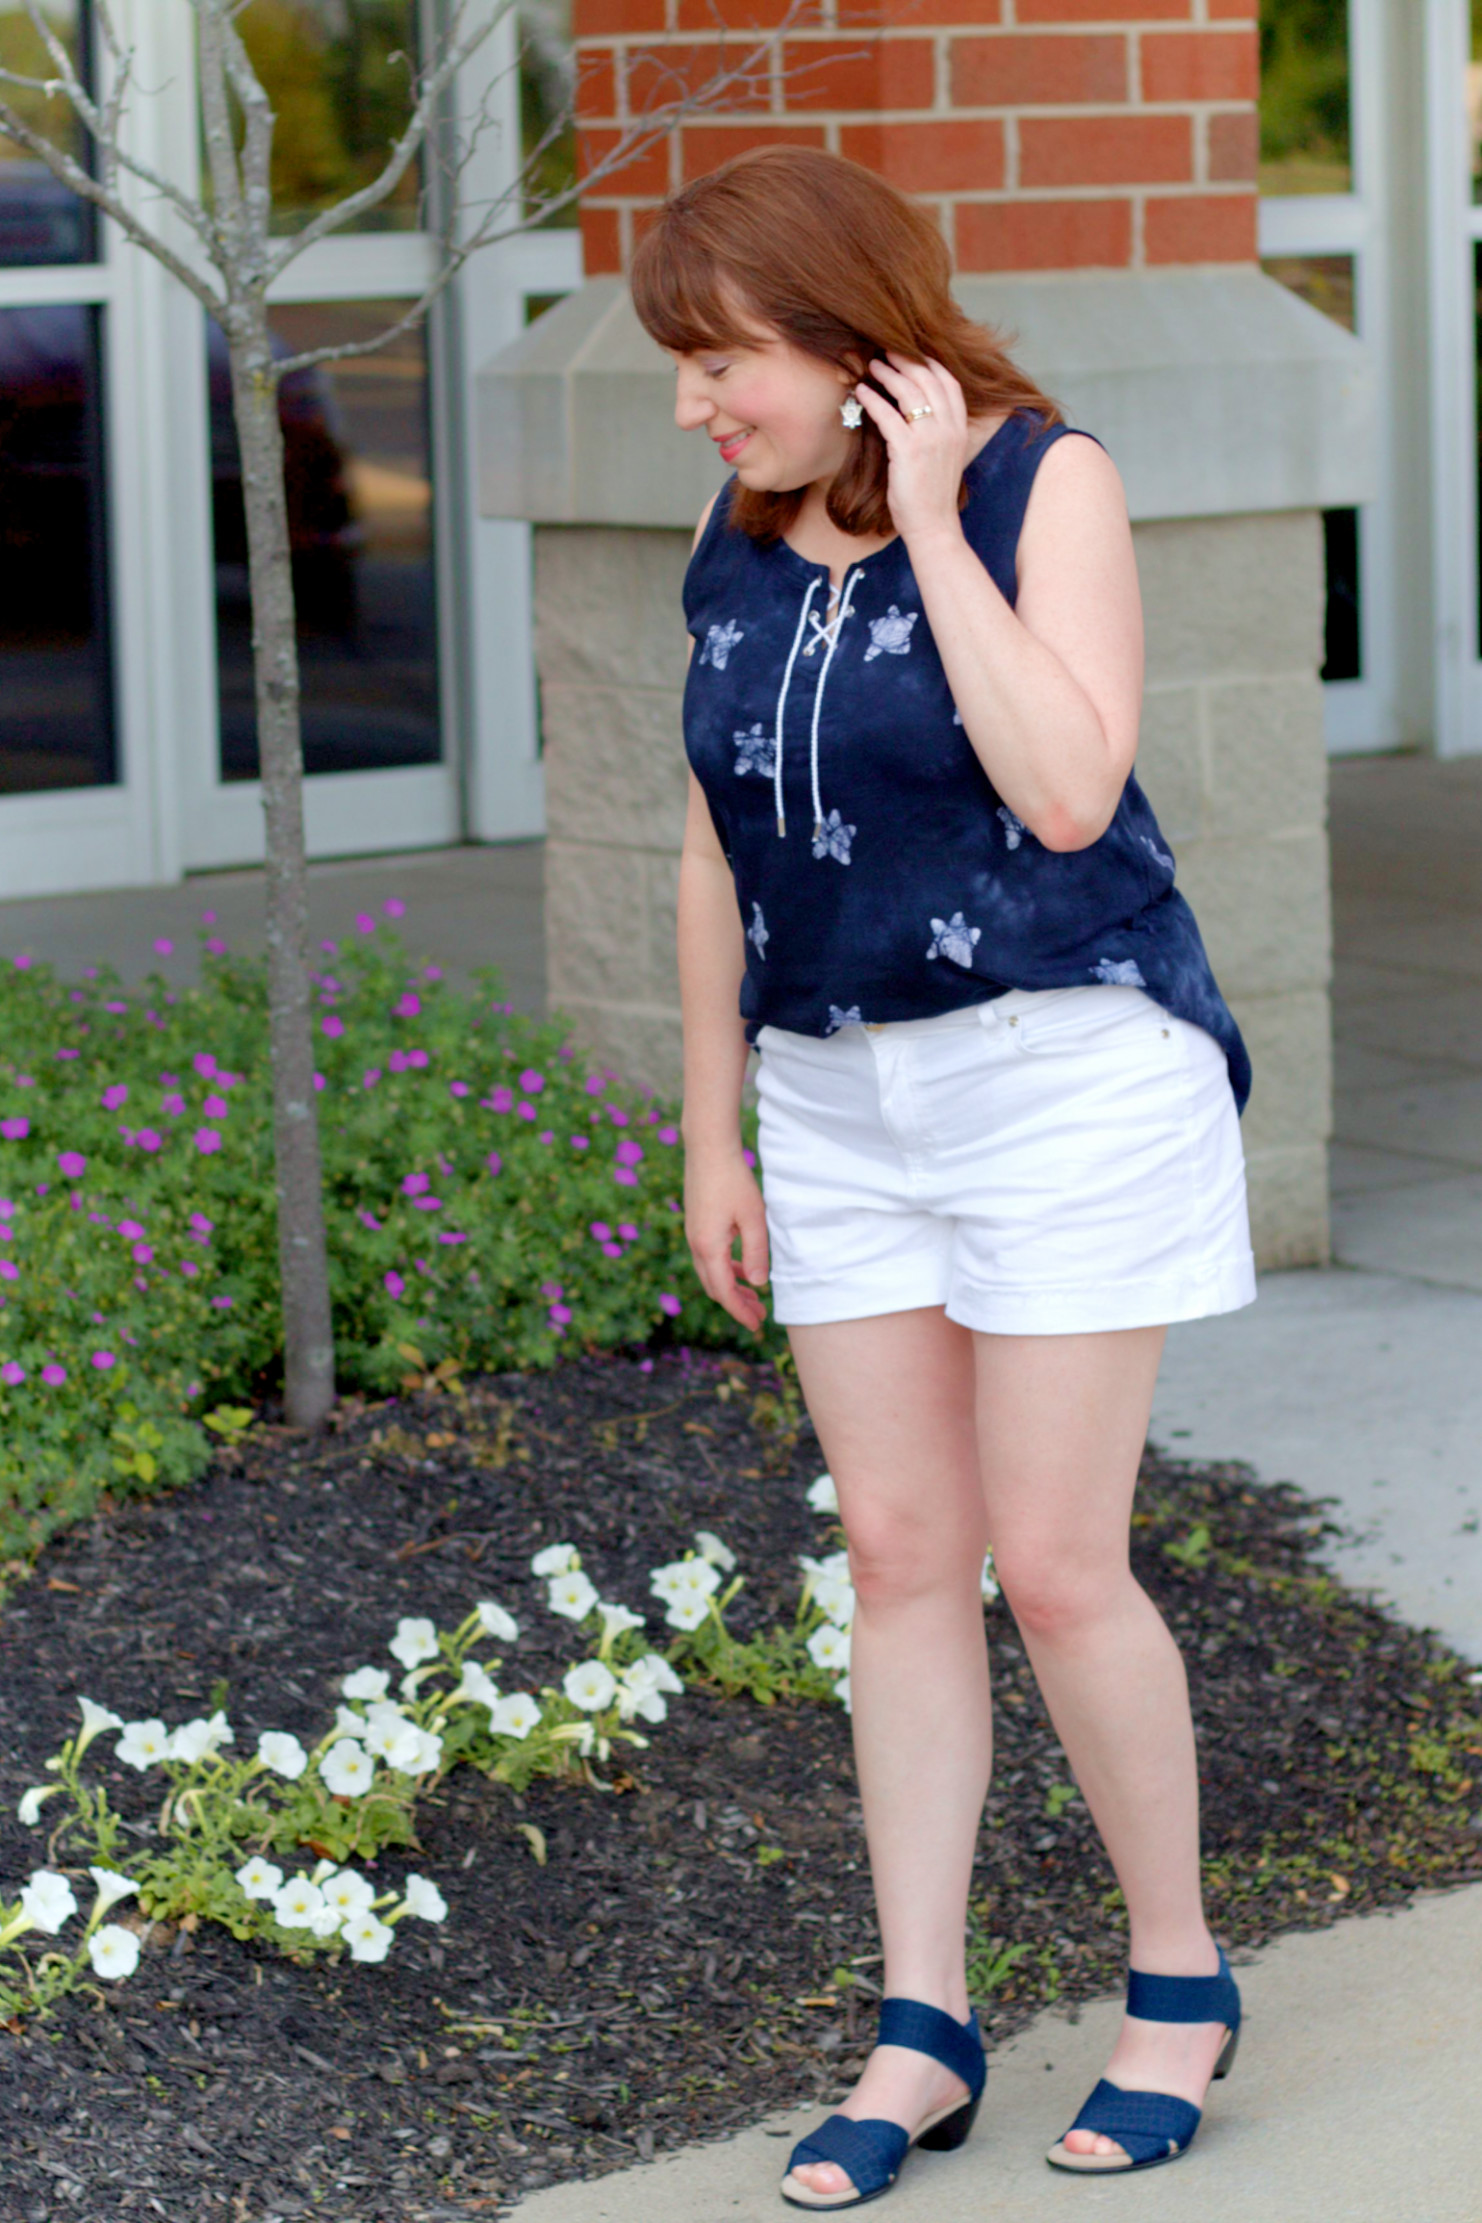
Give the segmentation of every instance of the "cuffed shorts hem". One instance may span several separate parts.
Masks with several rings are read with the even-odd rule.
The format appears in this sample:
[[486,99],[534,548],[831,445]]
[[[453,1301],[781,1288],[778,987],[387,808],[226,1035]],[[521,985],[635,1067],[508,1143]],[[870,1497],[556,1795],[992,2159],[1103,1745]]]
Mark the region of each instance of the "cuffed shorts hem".
[[1257,1290],[1253,1256],[1243,1262],[1223,1261],[1207,1274],[1048,1290],[976,1285],[949,1289],[946,1272],[870,1282],[856,1275],[845,1288],[835,1280],[773,1284],[773,1317],[782,1326],[818,1325],[940,1306],[955,1323],[977,1332],[1005,1335],[1089,1334],[1184,1322],[1240,1309],[1256,1300]]

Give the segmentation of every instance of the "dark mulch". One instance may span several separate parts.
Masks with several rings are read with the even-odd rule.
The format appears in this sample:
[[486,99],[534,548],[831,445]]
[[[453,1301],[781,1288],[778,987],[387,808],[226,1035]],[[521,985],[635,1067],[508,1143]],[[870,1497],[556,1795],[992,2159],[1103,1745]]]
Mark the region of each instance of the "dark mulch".
[[[844,1714],[838,1708],[785,1708],[686,1694],[616,1793],[538,1785],[522,1802],[462,1771],[426,1804],[419,1864],[450,1903],[447,1927],[407,1926],[384,1967],[293,1963],[206,1931],[154,1939],[134,1979],[0,2040],[0,2217],[325,2219],[396,2223],[493,2213],[538,2184],[609,2169],[799,2100],[832,2098],[867,2042],[878,1961]],[[339,1677],[383,1650],[400,1613],[455,1621],[479,1595],[501,1598],[523,1614],[519,1680],[537,1684],[560,1662],[562,1628],[533,1603],[528,1557],[557,1536],[579,1544],[604,1594],[647,1604],[647,1571],[704,1525],[724,1534],[750,1575],[749,1614],[791,1613],[794,1554],[831,1542],[801,1494],[821,1462],[807,1430],[790,1446],[752,1424],[757,1372],[668,1354],[645,1373],[631,1360],[576,1362],[551,1375],[476,1384],[467,1407],[425,1396],[357,1415],[315,1448],[263,1429],[193,1488],[111,1512],[58,1542],[0,1612],[0,1876],[24,1876],[43,1844],[14,1821],[15,1800],[73,1724],[78,1691],[133,1717],[199,1713],[222,1677],[241,1745],[267,1726],[312,1732]],[[1149,1457],[1136,1533],[1139,1568],[1186,1650],[1201,1729],[1213,1908],[1221,1933],[1236,1947],[1481,1871],[1478,1698],[1463,1664],[1340,1589],[1314,1562],[1321,1509],[1236,1467],[1200,1468]],[[1117,1982],[1124,1948],[1116,1892],[1046,1722],[1008,1613],[990,1609],[1002,1760],[979,1851],[976,1948],[991,2043],[1051,1998],[1088,1998]],[[142,1825],[159,1790],[108,1760],[110,1791]],[[549,1864],[537,1866],[521,1823],[544,1832]]]

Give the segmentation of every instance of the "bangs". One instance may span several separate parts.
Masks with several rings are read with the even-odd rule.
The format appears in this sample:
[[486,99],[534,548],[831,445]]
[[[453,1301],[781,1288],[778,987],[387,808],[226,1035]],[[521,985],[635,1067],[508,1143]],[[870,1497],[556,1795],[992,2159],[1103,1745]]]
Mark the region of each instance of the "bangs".
[[664,212],[644,236],[630,272],[633,305],[644,328],[662,349],[689,356],[705,349],[756,345],[761,334],[743,321],[746,305],[740,284],[708,247],[684,236],[678,213]]

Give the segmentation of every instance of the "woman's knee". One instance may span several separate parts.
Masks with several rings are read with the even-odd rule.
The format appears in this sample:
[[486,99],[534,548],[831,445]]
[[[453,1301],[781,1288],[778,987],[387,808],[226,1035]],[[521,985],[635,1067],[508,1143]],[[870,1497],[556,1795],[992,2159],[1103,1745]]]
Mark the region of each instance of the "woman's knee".
[[1132,1578],[1125,1562],[1110,1565],[1083,1560],[1062,1550],[1025,1544],[995,1548],[995,1573],[1022,1634],[1049,1642],[1072,1638],[1094,1627],[1117,1609]]
[[985,1546],[971,1521],[913,1509],[855,1504],[848,1508],[846,1522],[851,1577],[858,1601],[866,1607],[903,1603],[959,1584],[976,1586]]

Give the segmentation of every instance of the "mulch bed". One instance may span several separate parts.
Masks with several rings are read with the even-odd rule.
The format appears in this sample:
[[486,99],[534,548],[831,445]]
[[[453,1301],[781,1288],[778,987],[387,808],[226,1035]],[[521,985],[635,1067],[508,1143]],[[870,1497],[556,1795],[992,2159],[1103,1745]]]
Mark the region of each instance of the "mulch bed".
[[[532,2187],[613,2168],[843,2088],[868,2042],[879,1962],[844,1715],[838,1707],[774,1707],[688,1692],[611,1791],[538,1784],[522,1799],[460,1770],[422,1808],[420,1866],[447,1895],[446,1926],[406,1925],[386,1965],[296,1964],[210,1931],[154,1936],[134,1978],[0,2038],[0,2218],[121,2217],[407,2223],[498,2213]],[[41,1857],[42,1834],[18,1826],[15,1801],[75,1724],[79,1691],[132,1717],[199,1714],[223,1678],[240,1750],[265,1726],[314,1733],[343,1673],[384,1653],[398,1615],[424,1613],[449,1626],[481,1595],[503,1599],[525,1624],[503,1680],[538,1687],[571,1653],[526,1573],[543,1542],[575,1541],[604,1595],[648,1605],[647,1572],[705,1525],[726,1537],[748,1575],[738,1626],[792,1614],[796,1555],[837,1541],[802,1498],[822,1462],[806,1425],[791,1439],[754,1419],[763,1369],[668,1352],[651,1363],[607,1358],[355,1412],[317,1445],[262,1427],[194,1487],[114,1509],[57,1542],[0,1613],[0,1876],[22,1878]],[[1135,1538],[1139,1569],[1185,1648],[1201,1732],[1213,1919],[1233,1947],[1482,1873],[1482,1797],[1463,1773],[1482,1733],[1466,1665],[1341,1589],[1314,1560],[1322,1509],[1238,1466],[1200,1467],[1148,1457]],[[1078,2002],[1119,1982],[1124,1935],[1115,1891],[1002,1604],[989,1609],[1001,1762],[980,1842],[973,1941],[991,2045],[1053,1997]],[[109,1794],[142,1826],[158,1806],[159,1789],[108,1759]],[[549,1850],[541,1867],[521,1826],[534,1824]]]

